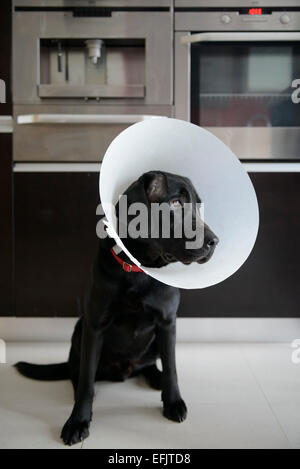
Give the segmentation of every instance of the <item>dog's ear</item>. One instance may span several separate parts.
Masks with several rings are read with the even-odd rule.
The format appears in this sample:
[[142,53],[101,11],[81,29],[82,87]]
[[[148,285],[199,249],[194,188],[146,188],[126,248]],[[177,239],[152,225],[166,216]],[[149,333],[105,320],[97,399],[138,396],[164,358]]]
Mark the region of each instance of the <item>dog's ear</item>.
[[165,174],[158,172],[149,172],[144,175],[145,186],[145,190],[149,201],[153,203],[162,201],[167,192],[167,182]]

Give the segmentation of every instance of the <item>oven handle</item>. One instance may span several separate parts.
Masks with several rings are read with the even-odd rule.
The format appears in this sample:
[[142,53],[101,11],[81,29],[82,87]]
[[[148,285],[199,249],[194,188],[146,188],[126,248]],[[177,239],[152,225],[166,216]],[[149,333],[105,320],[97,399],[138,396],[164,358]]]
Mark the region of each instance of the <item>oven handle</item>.
[[151,115],[115,114],[101,115],[103,114],[91,114],[87,115],[77,114],[31,114],[27,115],[20,115],[16,118],[19,125],[30,124],[132,124],[154,118],[159,118],[165,116]]
[[206,33],[189,34],[181,37],[180,40],[182,44],[188,44],[202,42],[213,42],[220,41],[218,42],[239,41],[300,41],[300,33],[296,32],[204,32]]

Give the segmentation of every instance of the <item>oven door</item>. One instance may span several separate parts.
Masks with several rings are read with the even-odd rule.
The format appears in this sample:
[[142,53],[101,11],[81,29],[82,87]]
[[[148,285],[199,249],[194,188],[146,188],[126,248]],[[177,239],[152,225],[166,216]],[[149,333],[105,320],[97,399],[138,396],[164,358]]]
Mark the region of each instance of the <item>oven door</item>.
[[300,159],[300,105],[296,105],[300,74],[300,52],[299,48],[300,32],[211,32],[192,34],[179,31],[176,35],[175,56],[175,116],[206,128],[222,140],[243,160],[259,159],[294,160]]

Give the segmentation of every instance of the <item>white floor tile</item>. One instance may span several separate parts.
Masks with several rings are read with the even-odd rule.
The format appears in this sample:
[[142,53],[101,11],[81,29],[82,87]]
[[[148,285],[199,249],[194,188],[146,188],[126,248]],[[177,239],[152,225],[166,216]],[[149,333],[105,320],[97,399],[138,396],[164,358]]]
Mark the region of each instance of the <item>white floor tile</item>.
[[239,347],[235,345],[213,344],[179,344],[177,348],[177,364],[180,387],[189,411],[187,420],[180,424],[168,421],[162,415],[161,410],[160,393],[149,389],[141,378],[121,383],[97,383],[98,394],[94,407],[94,417],[91,429],[91,436],[84,443],[83,448],[153,448],[252,448],[285,448],[289,445],[252,374],[241,355]]
[[203,404],[210,403],[225,403],[230,404],[256,402],[262,403],[264,398],[249,368],[245,365],[245,361],[240,352],[239,346],[234,344],[192,344],[180,344],[180,348],[178,349],[177,360],[178,375],[183,395],[189,394],[189,399]]
[[241,346],[241,351],[271,407],[274,414],[279,424],[294,448],[300,448],[300,364],[293,363],[291,359],[291,355],[294,349],[288,344],[246,344]]
[[37,343],[27,344],[8,344],[7,351],[7,360],[9,364],[4,365],[0,364],[0,448],[64,448],[59,437],[62,425],[69,415],[73,394],[71,385],[68,381],[54,382],[43,382],[30,380],[20,376],[11,365],[17,361],[26,360],[38,363],[45,363],[66,360],[68,344],[41,344]]
[[278,403],[272,404],[272,408],[277,418],[280,423],[281,427],[289,440],[293,449],[300,449],[300,406],[292,402],[288,402],[284,403]]
[[266,401],[255,401],[232,403],[224,402],[207,403],[199,402],[196,397],[196,393],[185,392],[185,398],[189,411],[187,420],[180,424],[166,420],[161,414],[162,406],[160,400],[160,393],[147,389],[140,378],[123,383],[98,383],[99,391],[94,407],[94,416],[91,428],[91,435],[84,443],[83,448],[210,448],[290,448],[289,443],[277,423]]
[[242,354],[246,360],[249,366],[267,397],[273,403],[292,402],[298,403],[300,409],[300,364],[297,365],[292,362],[291,357],[293,350],[289,344],[245,344],[240,346]]
[[[297,401],[296,394],[300,384],[297,373],[300,366],[286,364],[288,355],[286,346],[278,345],[273,346],[226,344],[181,344],[177,345],[177,363],[180,386],[189,411],[187,420],[180,424],[168,421],[162,415],[160,392],[149,389],[142,378],[135,378],[122,383],[96,383],[97,394],[94,405],[94,413],[90,437],[83,443],[83,448],[283,448],[300,446],[300,406]],[[9,365],[0,365],[0,448],[64,448],[59,438],[60,431],[72,408],[73,396],[71,384],[65,381],[47,383],[29,380],[20,376],[10,364],[20,360],[26,360],[38,363],[51,363],[67,360],[68,344],[20,344],[9,344],[7,355]],[[270,364],[272,357],[277,359]],[[79,444],[72,448],[80,448]]]

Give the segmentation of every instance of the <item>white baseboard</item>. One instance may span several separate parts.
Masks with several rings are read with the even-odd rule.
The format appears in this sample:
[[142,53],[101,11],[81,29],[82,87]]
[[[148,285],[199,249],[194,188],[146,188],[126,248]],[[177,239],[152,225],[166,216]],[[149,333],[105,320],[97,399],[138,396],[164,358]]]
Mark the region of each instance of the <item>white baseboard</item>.
[[[177,340],[181,342],[291,342],[295,339],[300,337],[300,318],[289,318],[285,319],[281,318],[178,318],[177,327]],[[0,320],[0,338],[6,341],[69,341],[77,318],[22,318],[2,317]]]

